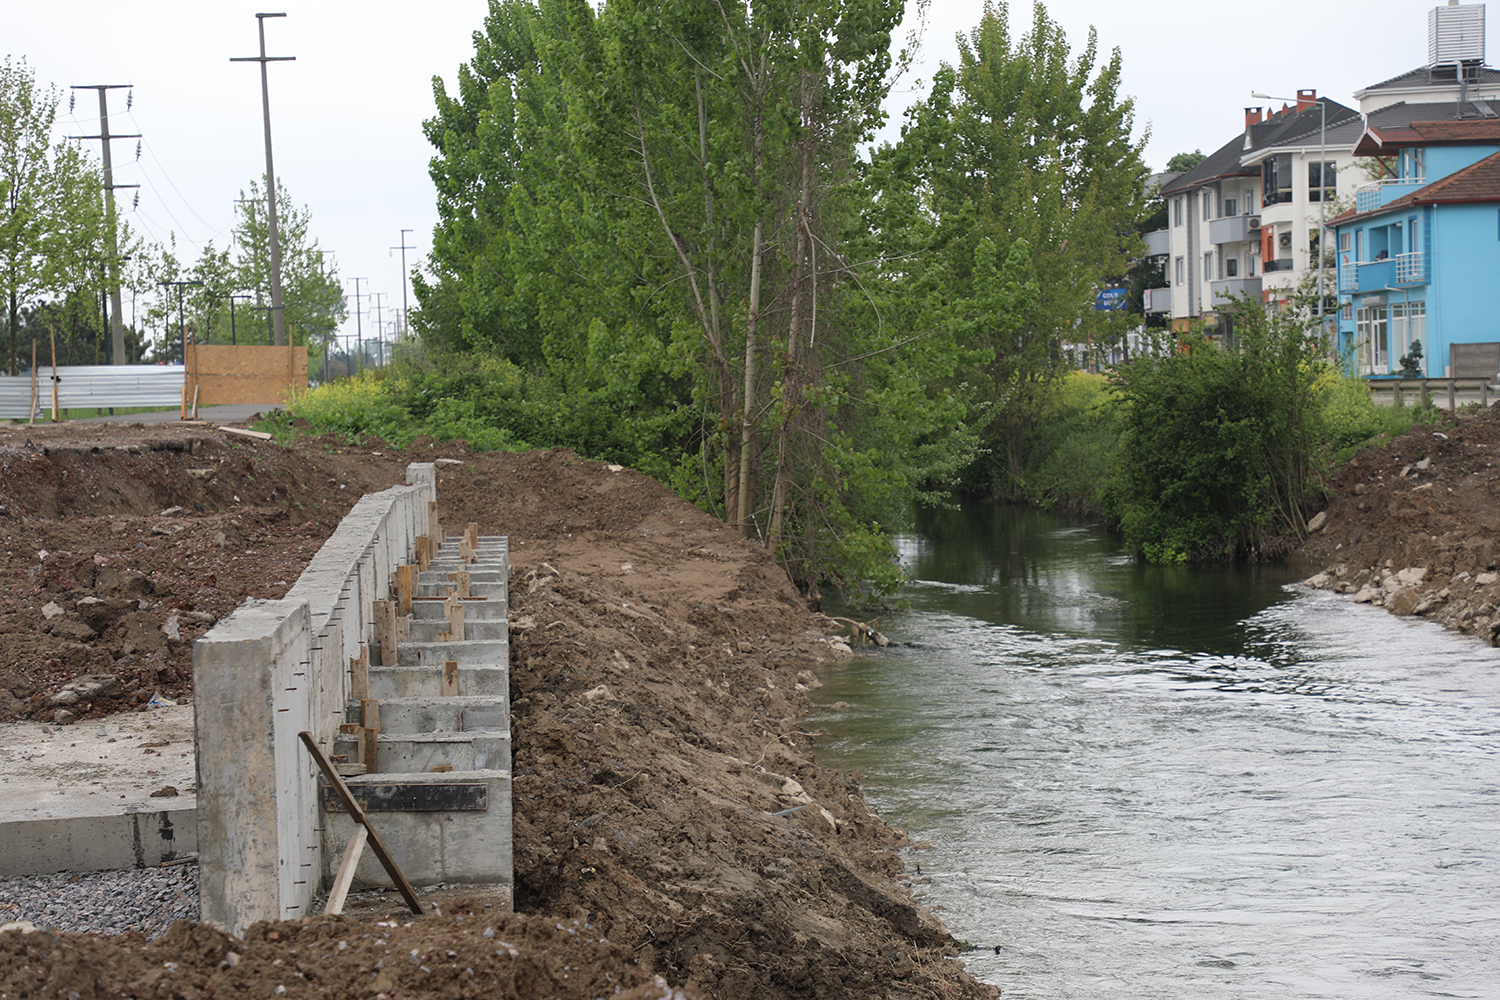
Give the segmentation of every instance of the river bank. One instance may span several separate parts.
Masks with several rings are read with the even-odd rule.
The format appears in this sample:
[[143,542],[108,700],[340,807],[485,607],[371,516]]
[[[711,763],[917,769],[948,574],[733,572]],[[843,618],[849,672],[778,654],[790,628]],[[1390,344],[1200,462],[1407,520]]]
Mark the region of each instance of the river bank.
[[[143,428],[66,425],[4,431],[0,537],[10,571],[0,592],[0,713],[64,725],[143,705],[154,693],[191,698],[191,641],[247,597],[279,597],[358,495],[399,481],[409,461],[438,461],[439,520],[452,531],[476,521],[482,533],[511,536],[516,915],[500,915],[485,894],[448,886],[432,897],[441,913],[412,921],[394,899],[364,898],[355,916],[256,926],[242,941],[184,922],[153,944],[138,936],[0,932],[0,998],[48,989],[80,996],[185,996],[592,997],[624,988],[629,996],[787,997],[993,997],[963,972],[946,929],[911,897],[898,854],[905,837],[867,809],[856,776],[818,766],[815,735],[800,727],[819,665],[840,654],[767,553],[644,477],[558,451],[510,456],[421,441],[402,451],[313,438],[286,448],[189,425]],[[73,682],[82,674],[114,678],[83,688]]]
[[1469,409],[1449,425],[1417,427],[1379,447],[1362,450],[1333,474],[1330,505],[1310,525],[1313,529],[1298,555],[1310,565],[1322,568],[1307,581],[1311,586],[1343,594],[1358,602],[1381,606],[1397,616],[1419,615],[1494,645],[1500,645],[1500,465],[1500,417],[1493,409]]

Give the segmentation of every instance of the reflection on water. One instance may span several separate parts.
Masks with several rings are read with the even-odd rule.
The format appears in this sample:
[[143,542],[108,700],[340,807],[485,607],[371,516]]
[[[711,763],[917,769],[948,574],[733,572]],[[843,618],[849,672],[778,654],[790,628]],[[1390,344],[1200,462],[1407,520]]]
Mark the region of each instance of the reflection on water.
[[950,513],[901,545],[913,577],[909,610],[886,616],[881,627],[899,646],[825,671],[820,701],[850,703],[848,712],[821,711],[827,764],[864,771],[867,792],[880,812],[934,846],[907,858],[933,880],[921,890],[957,936],[984,948],[965,957],[972,971],[1016,997],[1487,997],[1500,995],[1500,669],[1495,651],[1417,621],[1287,586],[1292,573],[1148,569],[1134,565],[1101,530],[1057,522],[1032,512],[982,510]]

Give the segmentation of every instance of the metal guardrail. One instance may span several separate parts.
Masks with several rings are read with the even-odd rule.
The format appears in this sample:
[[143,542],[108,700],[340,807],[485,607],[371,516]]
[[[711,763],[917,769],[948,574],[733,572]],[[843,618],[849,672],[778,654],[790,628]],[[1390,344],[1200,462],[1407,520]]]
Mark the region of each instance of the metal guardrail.
[[183,365],[125,365],[121,366],[77,366],[39,367],[34,375],[0,376],[0,419],[27,419],[33,416],[33,398],[37,415],[52,408],[53,377],[57,378],[58,406],[64,409],[95,407],[150,408],[181,406],[186,369]]

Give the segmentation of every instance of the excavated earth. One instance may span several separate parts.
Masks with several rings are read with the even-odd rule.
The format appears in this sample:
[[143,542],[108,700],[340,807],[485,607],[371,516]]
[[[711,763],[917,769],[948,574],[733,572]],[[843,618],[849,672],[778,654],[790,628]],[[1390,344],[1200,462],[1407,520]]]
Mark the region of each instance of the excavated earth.
[[1377,604],[1398,615],[1419,615],[1477,637],[1492,646],[1500,645],[1500,464],[1500,414],[1471,407],[1439,425],[1417,427],[1381,446],[1361,451],[1334,473],[1331,502],[1302,548],[1301,557],[1324,569],[1308,581],[1311,585],[1349,595],[1354,601]]
[[[435,896],[440,912],[412,919],[395,900],[366,894],[350,915],[257,925],[239,940],[201,924],[178,923],[164,938],[0,931],[0,998],[31,996],[200,998],[254,996],[424,998],[490,997],[961,998],[995,995],[963,974],[953,939],[910,895],[898,854],[905,837],[867,810],[855,776],[818,767],[814,735],[800,728],[819,664],[840,654],[768,556],[647,478],[560,452],[471,454],[461,443],[350,447],[334,438],[304,438],[284,448],[197,424],[0,426],[0,720],[22,718],[60,725],[143,708],[152,697],[192,698],[191,642],[248,597],[279,598],[359,495],[400,482],[410,461],[438,462],[439,518],[450,532],[476,521],[484,533],[511,536],[516,913],[503,913],[494,898],[455,886]],[[1418,614],[1500,644],[1500,418],[1487,410],[1414,431],[1357,455],[1334,475],[1331,501],[1299,556],[1324,569],[1310,582],[1404,614]]]
[[257,924],[238,940],[203,924],[178,923],[162,938],[0,930],[0,997],[473,997],[964,998],[996,995],[964,974],[943,925],[913,900],[897,853],[906,838],[865,807],[857,777],[818,766],[816,736],[800,727],[819,665],[842,654],[767,554],[645,477],[562,452],[472,453],[461,443],[417,442],[405,449],[305,437],[285,447],[198,424],[73,424],[0,428],[0,716],[63,726],[192,696],[192,641],[248,598],[280,598],[359,496],[401,482],[409,462],[438,462],[439,519],[451,534],[476,521],[482,533],[510,535],[516,913],[479,890],[448,886],[425,917],[406,915],[398,899],[368,893],[344,916]]

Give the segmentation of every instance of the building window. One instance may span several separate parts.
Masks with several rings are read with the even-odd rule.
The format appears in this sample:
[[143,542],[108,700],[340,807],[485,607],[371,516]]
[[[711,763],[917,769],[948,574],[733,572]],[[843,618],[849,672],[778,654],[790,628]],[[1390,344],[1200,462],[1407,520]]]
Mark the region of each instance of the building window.
[[1399,359],[1410,354],[1412,343],[1422,342],[1425,349],[1425,301],[1404,303],[1394,303],[1389,306],[1389,335],[1391,343],[1391,355],[1399,363]]
[[1210,221],[1213,217],[1212,211],[1213,197],[1213,192],[1209,190],[1204,190],[1201,195],[1202,203],[1202,217],[1204,221]]
[[1289,153],[1268,157],[1262,164],[1262,204],[1267,206],[1292,201],[1292,178],[1291,161]]
[[1175,284],[1179,286],[1185,284],[1185,272],[1184,259],[1181,255],[1175,258]]
[[1223,209],[1223,217],[1232,217],[1238,215],[1237,200],[1234,196],[1229,196],[1224,198]]
[[1356,329],[1356,351],[1361,371],[1368,374],[1388,374],[1390,369],[1390,359],[1387,309],[1384,305],[1360,308],[1355,311]]
[[1256,206],[1253,188],[1246,188],[1244,191],[1243,205],[1245,214],[1253,214],[1256,210]]
[[1173,206],[1173,224],[1175,228],[1183,224],[1183,197],[1179,196],[1174,199]]
[[1204,280],[1214,280],[1214,256],[1212,252],[1206,252],[1204,255]]
[[1406,150],[1406,179],[1425,179],[1425,149],[1417,146]]
[[1351,248],[1352,234],[1346,231],[1339,234],[1339,250],[1342,252],[1348,252]]
[[1332,201],[1336,196],[1336,184],[1337,168],[1333,161],[1325,162],[1309,162],[1308,169],[1309,201]]
[[1226,278],[1234,278],[1238,276],[1238,256],[1234,255],[1229,255],[1224,258],[1224,272]]
[[1353,319],[1353,308],[1352,301],[1347,301],[1343,303],[1340,314],[1341,319],[1345,321],[1349,321]]

